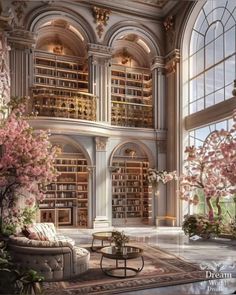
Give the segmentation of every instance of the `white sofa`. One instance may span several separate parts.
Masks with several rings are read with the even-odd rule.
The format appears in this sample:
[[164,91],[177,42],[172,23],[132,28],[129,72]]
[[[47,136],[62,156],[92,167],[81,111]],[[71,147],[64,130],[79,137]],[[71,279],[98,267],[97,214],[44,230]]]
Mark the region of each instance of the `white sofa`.
[[37,224],[38,228],[42,227],[45,231],[45,227],[49,229],[50,227],[50,239],[46,241],[29,239],[29,238],[22,236],[10,236],[9,243],[9,249],[14,261],[22,267],[35,270],[44,277],[45,281],[52,281],[67,280],[79,275],[87,270],[89,266],[90,253],[85,249],[74,245],[74,241],[71,239],[57,234],[53,224],[43,224]]

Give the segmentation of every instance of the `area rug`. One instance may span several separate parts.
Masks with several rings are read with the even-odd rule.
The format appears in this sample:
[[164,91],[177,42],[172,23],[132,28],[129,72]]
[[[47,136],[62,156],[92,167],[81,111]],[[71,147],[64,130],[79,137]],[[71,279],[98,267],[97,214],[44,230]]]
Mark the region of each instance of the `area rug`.
[[[137,246],[144,249],[144,268],[137,276],[130,278],[118,278],[110,277],[103,273],[100,268],[100,263],[101,253],[91,252],[90,267],[88,271],[77,278],[70,281],[53,283],[44,283],[44,290],[45,294],[59,294],[72,295],[91,294],[95,295],[102,294],[116,294],[131,291],[174,285],[202,281],[206,279],[205,271],[200,270],[198,266],[192,263],[184,261],[184,260],[157,247],[144,244],[133,244],[133,246]],[[132,267],[140,267],[140,258],[136,259],[128,260],[128,265]],[[103,263],[106,263],[105,267],[109,267],[114,266],[115,261],[107,258]]]

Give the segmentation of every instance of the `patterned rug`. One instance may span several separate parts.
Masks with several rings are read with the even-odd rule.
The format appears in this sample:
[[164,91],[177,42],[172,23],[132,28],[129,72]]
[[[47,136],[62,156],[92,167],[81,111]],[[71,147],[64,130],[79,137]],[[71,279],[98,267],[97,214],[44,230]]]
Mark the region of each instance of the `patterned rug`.
[[[58,294],[72,295],[91,294],[95,295],[102,294],[116,294],[131,291],[168,286],[206,280],[205,271],[202,271],[197,265],[185,261],[176,256],[171,254],[156,247],[145,244],[132,244],[144,249],[144,268],[137,276],[129,278],[118,278],[110,277],[103,273],[100,268],[100,262],[101,254],[95,252],[91,252],[90,267],[88,271],[77,278],[70,281],[62,282],[44,283],[44,290],[45,294],[56,294],[55,289]],[[135,267],[140,267],[141,262],[139,257],[136,259],[132,259],[127,261],[128,266]],[[104,258],[103,262],[105,267],[114,267],[116,261]],[[123,265],[122,260],[119,266]]]

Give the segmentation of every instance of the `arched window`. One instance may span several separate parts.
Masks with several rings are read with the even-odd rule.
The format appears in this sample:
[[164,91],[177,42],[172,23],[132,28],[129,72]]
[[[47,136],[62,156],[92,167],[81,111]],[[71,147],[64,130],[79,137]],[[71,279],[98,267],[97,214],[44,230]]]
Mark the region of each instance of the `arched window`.
[[229,1],[223,0],[221,1],[207,1],[200,11],[192,28],[191,36],[189,42],[189,48],[187,56],[184,56],[184,61],[183,68],[185,72],[184,94],[184,98],[188,103],[188,114],[193,114],[232,97],[233,81],[235,78],[235,49],[236,39],[235,41],[236,32],[235,28],[236,22],[236,5],[235,1]]
[[[236,1],[218,0],[220,1],[207,1],[203,5],[201,1],[197,2],[189,19],[184,35],[182,52],[183,56],[183,70],[182,74],[183,78],[183,115],[185,119],[185,130],[183,130],[183,148],[187,145],[202,146],[205,140],[212,131],[224,129],[229,131],[232,126],[233,122],[229,117],[233,112],[233,103],[228,104],[227,100],[232,99],[233,82],[236,77],[235,69],[236,43]],[[222,200],[223,216],[225,220],[229,219],[235,216],[235,204],[231,197]],[[205,197],[199,193],[200,203],[194,210],[195,213],[204,213],[205,209]],[[183,210],[183,214],[188,213],[190,209],[186,207]]]

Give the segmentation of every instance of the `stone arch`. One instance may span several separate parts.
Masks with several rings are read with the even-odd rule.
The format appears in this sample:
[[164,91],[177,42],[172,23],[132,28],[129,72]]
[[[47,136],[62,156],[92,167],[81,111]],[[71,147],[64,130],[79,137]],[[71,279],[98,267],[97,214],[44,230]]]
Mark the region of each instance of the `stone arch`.
[[105,45],[113,47],[115,41],[121,37],[122,35],[135,34],[139,36],[145,40],[150,48],[152,57],[156,56],[160,56],[162,51],[163,51],[160,46],[161,42],[159,42],[158,37],[157,37],[147,28],[146,27],[135,22],[121,22],[117,24],[116,24],[109,29],[104,38],[104,41]]
[[87,161],[88,165],[88,166],[92,166],[92,160],[90,156],[84,146],[80,143],[79,143],[73,139],[72,140],[69,136],[59,135],[53,135],[50,137],[50,141],[52,144],[65,145],[67,144],[72,146],[74,148],[79,151],[82,151]]
[[119,149],[124,146],[129,144],[136,145],[139,149],[140,147],[141,152],[143,152],[143,155],[147,156],[148,159],[152,169],[153,167],[154,169],[154,162],[155,164],[154,156],[152,152],[143,142],[135,140],[134,141],[128,140],[124,140],[126,141],[123,141],[116,146],[111,153],[109,161],[109,166],[112,167],[112,163],[114,156]]
[[187,11],[186,15],[184,19],[185,20],[182,25],[182,27],[180,30],[179,37],[177,40],[177,48],[180,48],[182,58],[183,56],[183,59],[186,55],[189,48],[189,46],[185,46],[186,42],[188,42],[188,44],[191,37],[192,29],[198,15],[201,9],[205,3],[205,1],[199,1],[195,3],[192,3],[190,7]]
[[62,7],[57,7],[41,7],[40,8],[30,12],[26,17],[24,26],[30,31],[33,32],[37,32],[38,28],[44,24],[50,21],[57,19],[65,20],[75,27],[82,35],[86,43],[94,43],[96,39],[95,33],[94,32],[90,25],[83,17],[79,15],[75,12],[69,9]]

